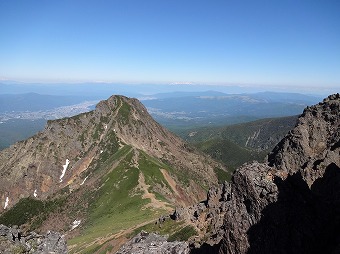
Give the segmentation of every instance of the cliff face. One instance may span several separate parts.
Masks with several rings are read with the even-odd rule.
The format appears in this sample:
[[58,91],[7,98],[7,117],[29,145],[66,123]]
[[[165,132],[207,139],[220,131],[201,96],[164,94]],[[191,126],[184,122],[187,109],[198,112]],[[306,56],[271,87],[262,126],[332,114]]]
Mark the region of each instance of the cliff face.
[[206,202],[186,209],[177,209],[173,216],[178,219],[184,218],[196,224],[206,239],[195,239],[193,253],[340,253],[340,247],[340,182],[340,95],[336,94],[329,97],[317,105],[307,108],[299,118],[297,125],[274,149],[268,157],[268,164],[255,163],[243,166],[237,170],[233,176],[231,183],[225,183],[209,190]]
[[328,96],[323,102],[311,107],[306,108],[298,120],[297,126],[275,147],[268,157],[269,165],[273,166],[290,174],[300,171],[304,180],[311,187],[315,180],[323,176],[328,165],[334,163],[339,166],[340,158],[339,154],[340,140],[340,132],[339,127],[340,123],[340,109],[339,94]]

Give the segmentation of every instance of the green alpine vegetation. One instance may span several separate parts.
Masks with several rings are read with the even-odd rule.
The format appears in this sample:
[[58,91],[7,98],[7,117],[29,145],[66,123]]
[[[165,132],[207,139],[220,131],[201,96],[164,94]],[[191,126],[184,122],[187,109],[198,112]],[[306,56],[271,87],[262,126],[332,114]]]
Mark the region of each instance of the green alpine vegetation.
[[225,126],[223,127],[207,127],[187,130],[176,133],[195,146],[200,150],[210,155],[211,157],[224,163],[229,169],[234,170],[238,167],[247,162],[255,161],[263,161],[267,154],[274,146],[277,143],[294,127],[298,116],[291,116],[289,117],[271,118],[258,120],[251,122]]

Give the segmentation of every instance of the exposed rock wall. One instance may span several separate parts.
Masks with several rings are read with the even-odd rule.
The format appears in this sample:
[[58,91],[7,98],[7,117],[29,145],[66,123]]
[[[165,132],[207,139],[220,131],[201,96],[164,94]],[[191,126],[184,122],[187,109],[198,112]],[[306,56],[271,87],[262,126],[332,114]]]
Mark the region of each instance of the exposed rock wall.
[[310,187],[316,179],[323,176],[326,168],[330,163],[334,163],[339,166],[340,162],[339,150],[340,144],[340,101],[339,94],[334,94],[325,99],[322,103],[306,108],[298,120],[297,126],[275,147],[268,157],[269,164],[290,174],[300,171],[304,179]]
[[231,183],[226,182],[209,190],[206,202],[187,208],[181,208],[176,210],[173,216],[174,219],[185,219],[195,224],[205,237],[204,241],[193,243],[193,247],[203,245],[204,251],[197,253],[205,253],[207,248],[211,251],[210,246],[219,245],[224,241],[228,242],[225,246],[227,253],[245,253],[249,247],[247,232],[251,226],[261,219],[262,211],[268,204],[277,201],[278,193],[278,188],[274,181],[275,177],[282,177],[279,172],[263,164],[257,163],[253,163],[242,167],[237,170],[234,175]]

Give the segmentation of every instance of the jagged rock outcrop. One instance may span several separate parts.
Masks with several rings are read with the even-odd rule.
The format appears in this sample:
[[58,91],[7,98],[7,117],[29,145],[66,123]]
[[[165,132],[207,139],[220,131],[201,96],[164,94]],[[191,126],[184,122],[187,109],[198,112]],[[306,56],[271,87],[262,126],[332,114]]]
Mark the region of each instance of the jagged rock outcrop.
[[139,254],[174,254],[172,253],[181,254],[188,254],[190,250],[188,244],[189,243],[176,241],[172,242],[168,242],[166,237],[158,235],[154,233],[149,233],[142,231],[142,232],[130,240],[130,241],[120,248],[117,254],[132,254],[130,253]]
[[[175,219],[185,219],[195,224],[205,237],[204,244],[208,246],[212,246],[216,244],[220,244],[224,237],[228,237],[228,248],[230,248],[227,253],[245,253],[250,245],[247,242],[247,230],[260,219],[262,210],[269,204],[277,200],[278,189],[274,181],[275,177],[282,177],[281,173],[266,165],[255,162],[247,165],[240,168],[235,172],[231,183],[226,182],[210,189],[207,195],[207,200],[203,203],[186,208],[180,208],[175,211],[172,217]],[[200,245],[201,243],[194,242],[193,245]],[[227,233],[225,232],[230,230],[233,234]]]
[[274,149],[268,157],[268,164],[254,163],[242,166],[234,174],[231,183],[225,183],[208,191],[207,201],[198,205],[188,208],[177,209],[172,217],[181,219],[185,218],[195,224],[206,239],[192,243],[193,248],[192,253],[340,253],[340,138],[340,97],[338,93],[330,96],[317,105],[307,108],[299,118],[297,125]]
[[60,254],[64,254],[68,253],[67,248],[66,241],[63,236],[56,232],[49,231],[44,235],[40,235],[32,232],[25,234],[20,231],[16,226],[9,227],[0,224],[0,253],[9,254],[15,253],[40,254],[51,253]]
[[322,103],[306,108],[298,120],[297,126],[275,147],[268,157],[269,164],[290,174],[300,171],[307,184],[311,186],[315,180],[323,176],[328,165],[332,163],[340,166],[339,146],[340,148],[340,101],[339,94],[334,94],[325,99]]

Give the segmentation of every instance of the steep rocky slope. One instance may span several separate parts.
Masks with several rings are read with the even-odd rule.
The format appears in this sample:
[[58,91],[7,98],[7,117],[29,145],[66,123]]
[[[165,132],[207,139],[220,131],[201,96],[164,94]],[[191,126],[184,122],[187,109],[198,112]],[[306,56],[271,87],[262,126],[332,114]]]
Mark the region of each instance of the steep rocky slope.
[[268,157],[268,164],[254,163],[242,166],[234,173],[231,183],[225,183],[210,189],[206,201],[197,205],[186,208],[176,209],[173,217],[178,220],[183,219],[195,224],[201,234],[200,238],[192,239],[192,253],[340,253],[340,235],[339,230],[340,220],[340,94],[330,96],[317,105],[306,108],[299,118],[296,126],[273,150]]
[[37,229],[43,232],[52,229],[65,233],[71,249],[77,252],[99,248],[105,242],[124,235],[125,230],[149,222],[178,205],[182,206],[192,204],[204,198],[206,189],[218,181],[216,171],[220,174],[228,174],[225,168],[186,144],[180,139],[162,127],[152,119],[145,108],[138,100],[119,96],[113,96],[106,100],[100,102],[93,111],[76,116],[48,122],[44,131],[24,141],[20,142],[0,152],[0,214],[0,223],[24,225],[25,229]]
[[[149,155],[169,164],[184,174],[193,175],[195,179],[201,179],[202,186],[208,186],[217,181],[213,168],[218,165],[190,148],[181,140],[163,128],[152,119],[144,107],[137,100],[124,97],[114,96],[106,101],[100,102],[94,111],[69,118],[49,122],[44,131],[27,140],[17,143],[0,153],[0,172],[1,176],[0,193],[2,206],[0,210],[11,207],[22,197],[34,196],[43,199],[68,185],[70,189],[77,189],[85,179],[89,180],[89,168],[93,167],[101,161],[111,156],[122,147],[128,145]],[[201,198],[200,193],[192,201]],[[189,186],[199,187],[192,182]],[[192,194],[186,197],[191,198]]]

